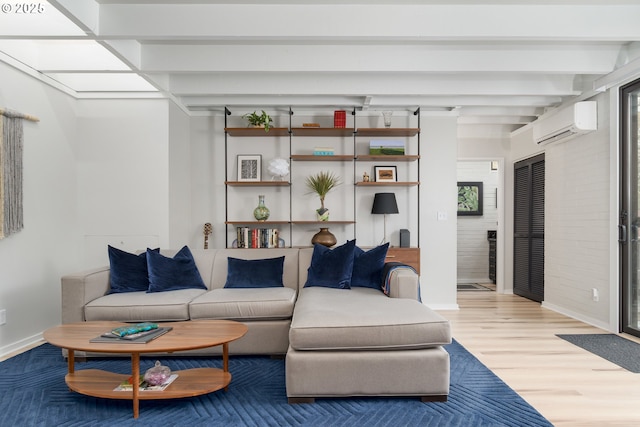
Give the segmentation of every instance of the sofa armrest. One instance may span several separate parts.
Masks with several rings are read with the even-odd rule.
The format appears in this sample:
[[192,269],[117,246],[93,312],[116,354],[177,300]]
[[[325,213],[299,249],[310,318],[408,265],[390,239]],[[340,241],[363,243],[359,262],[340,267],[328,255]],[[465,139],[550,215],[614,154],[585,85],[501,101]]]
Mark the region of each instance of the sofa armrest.
[[385,266],[385,275],[384,279],[385,283],[386,293],[389,297],[396,298],[406,298],[420,301],[419,276],[412,267],[399,263],[387,263]]
[[85,321],[84,310],[84,306],[91,301],[107,294],[109,290],[109,267],[102,267],[63,276],[61,280],[62,304],[62,324]]

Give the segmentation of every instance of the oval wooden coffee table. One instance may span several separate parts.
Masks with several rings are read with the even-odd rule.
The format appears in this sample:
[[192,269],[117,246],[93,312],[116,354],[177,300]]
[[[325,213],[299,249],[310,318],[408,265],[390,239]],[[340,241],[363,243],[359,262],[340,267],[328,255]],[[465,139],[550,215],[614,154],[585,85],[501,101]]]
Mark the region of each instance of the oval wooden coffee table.
[[[189,397],[196,396],[227,388],[232,377],[228,369],[228,344],[246,334],[248,327],[240,322],[222,320],[200,320],[194,321],[157,323],[160,326],[171,326],[173,330],[147,343],[91,343],[90,340],[117,327],[126,325],[125,323],[96,321],[65,324],[46,330],[43,335],[45,340],[51,344],[68,350],[68,373],[65,380],[70,389],[79,393],[96,397],[116,399],[129,399],[133,401],[133,414],[136,419],[139,414],[139,400],[166,399]],[[140,374],[140,355],[147,353],[168,353],[212,347],[222,345],[223,369],[211,368],[198,368],[173,372],[179,377],[163,391],[140,391],[138,381],[133,381],[133,391],[114,391],[116,387],[131,376],[94,369],[90,369],[75,371],[74,351],[131,354],[132,378],[138,378]]]

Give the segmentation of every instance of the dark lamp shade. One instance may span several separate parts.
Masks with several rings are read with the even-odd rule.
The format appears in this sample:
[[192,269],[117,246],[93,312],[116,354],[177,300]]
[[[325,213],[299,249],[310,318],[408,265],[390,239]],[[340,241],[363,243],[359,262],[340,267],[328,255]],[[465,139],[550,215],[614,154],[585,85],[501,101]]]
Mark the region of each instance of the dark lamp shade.
[[371,212],[373,214],[395,214],[399,213],[397,204],[395,196],[395,193],[375,193],[374,200]]

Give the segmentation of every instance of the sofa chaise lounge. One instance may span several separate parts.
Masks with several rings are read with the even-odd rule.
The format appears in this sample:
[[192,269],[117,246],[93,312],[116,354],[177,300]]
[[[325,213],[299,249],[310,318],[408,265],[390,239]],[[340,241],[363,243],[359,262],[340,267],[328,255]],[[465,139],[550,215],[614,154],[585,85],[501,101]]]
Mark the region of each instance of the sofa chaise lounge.
[[[382,290],[364,287],[341,289],[323,286],[309,286],[308,273],[314,257],[314,248],[279,248],[275,249],[223,249],[195,250],[190,253],[204,285],[200,287],[152,292],[141,291],[110,293],[114,275],[107,266],[62,277],[62,323],[102,320],[129,322],[155,321],[164,322],[206,319],[224,319],[241,321],[248,326],[248,333],[228,346],[231,354],[286,355],[286,387],[290,402],[308,402],[317,397],[356,396],[417,396],[425,400],[446,400],[449,390],[449,355],[442,347],[452,341],[449,322],[417,300],[419,293],[418,275],[409,268],[399,268],[388,276],[388,296]],[[281,287],[225,288],[231,274],[229,258],[243,262],[270,262],[281,257]],[[220,354],[217,348],[199,350],[197,354]],[[170,258],[178,252],[162,250],[160,256]],[[261,280],[261,274],[254,274],[253,280]]]

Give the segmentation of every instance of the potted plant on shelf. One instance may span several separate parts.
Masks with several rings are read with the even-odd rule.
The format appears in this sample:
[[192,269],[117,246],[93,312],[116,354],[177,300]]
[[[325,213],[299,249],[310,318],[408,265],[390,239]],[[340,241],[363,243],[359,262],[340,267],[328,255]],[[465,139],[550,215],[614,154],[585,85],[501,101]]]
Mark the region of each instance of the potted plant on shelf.
[[318,195],[322,206],[316,210],[318,220],[323,221],[329,221],[329,211],[324,204],[324,199],[328,192],[340,184],[340,178],[331,172],[326,172],[322,171],[314,175],[307,177],[306,181],[306,185],[309,190],[309,193],[314,193]]
[[248,120],[249,124],[254,127],[263,127],[265,130],[265,132],[269,132],[273,119],[263,110],[261,110],[261,114],[259,114],[255,111],[252,113],[243,115],[242,117]]

